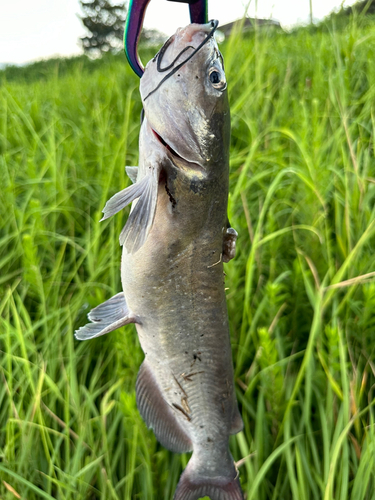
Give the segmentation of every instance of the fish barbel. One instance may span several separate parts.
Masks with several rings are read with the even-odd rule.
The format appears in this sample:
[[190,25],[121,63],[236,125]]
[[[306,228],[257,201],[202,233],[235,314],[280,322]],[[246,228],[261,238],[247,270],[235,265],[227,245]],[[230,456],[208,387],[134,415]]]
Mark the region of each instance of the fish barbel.
[[136,383],[137,406],[143,418],[163,446],[175,452],[194,452],[178,483],[174,500],[196,500],[206,495],[213,500],[242,500],[243,496],[234,462],[229,450],[229,436],[240,431],[243,426],[234,391],[233,371],[222,263],[234,257],[237,233],[229,225],[227,217],[229,162],[230,117],[223,61],[213,36],[217,21],[204,25],[192,24],[176,32],[146,67],[140,86],[144,115],[140,133],[139,167],[126,167],[134,184],[110,198],[103,211],[105,220],[133,201],[128,220],[119,238],[123,248],[121,271],[123,291],[91,311],[88,316],[91,322],[76,332],[76,338],[83,340],[103,335],[125,324],[135,323],[141,346],[145,355]]

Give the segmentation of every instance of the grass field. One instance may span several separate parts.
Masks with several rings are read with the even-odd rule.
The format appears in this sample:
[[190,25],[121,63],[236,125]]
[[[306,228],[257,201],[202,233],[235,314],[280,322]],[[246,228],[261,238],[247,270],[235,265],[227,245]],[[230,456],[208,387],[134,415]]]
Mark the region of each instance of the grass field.
[[[244,431],[231,439],[231,449],[240,469],[242,486],[248,500],[375,500],[375,169],[374,146],[375,114],[375,26],[356,19],[344,29],[300,30],[295,33],[257,33],[249,39],[234,36],[222,46],[229,85],[232,118],[230,222],[239,232],[237,257],[226,266],[226,282],[237,393],[245,426]],[[159,445],[138,414],[135,402],[135,379],[143,357],[133,325],[87,343],[75,342],[72,331],[85,323],[88,310],[120,291],[120,251],[118,237],[126,214],[98,224],[106,200],[129,183],[123,165],[137,165],[140,104],[137,81],[122,57],[108,57],[94,65],[78,58],[62,71],[57,62],[46,66],[41,75],[0,80],[0,218],[0,500],[27,499],[171,500],[178,478],[189,457],[168,452]]]

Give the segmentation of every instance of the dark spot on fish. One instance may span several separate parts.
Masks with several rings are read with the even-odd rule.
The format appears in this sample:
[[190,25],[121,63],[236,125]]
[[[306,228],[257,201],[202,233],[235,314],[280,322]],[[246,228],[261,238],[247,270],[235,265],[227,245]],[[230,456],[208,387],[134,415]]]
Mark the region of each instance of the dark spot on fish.
[[166,183],[167,175],[166,171],[163,169],[161,169],[159,176],[159,184],[164,184]]
[[204,425],[201,425],[200,428],[203,429],[204,427]]
[[204,335],[205,334],[201,334],[200,337],[203,337]]
[[167,182],[166,181],[165,188],[165,189],[169,197],[169,199],[172,204],[172,208],[176,208],[175,207],[177,203],[176,201],[169,190]]
[[172,181],[176,179],[177,178],[177,174],[176,169],[168,169],[167,175],[168,173],[168,179]]
[[195,78],[198,79],[200,78],[196,75]]
[[185,351],[185,354],[188,354],[188,351]]
[[199,359],[197,360],[201,361],[201,357],[199,356],[201,353],[202,352],[197,352],[199,353],[193,354],[194,361],[195,360]]
[[194,194],[197,194],[201,192],[203,188],[203,184],[202,183],[197,176],[195,176],[191,179],[190,186],[190,190],[194,192]]
[[212,442],[212,439],[208,437],[207,438],[207,442]]

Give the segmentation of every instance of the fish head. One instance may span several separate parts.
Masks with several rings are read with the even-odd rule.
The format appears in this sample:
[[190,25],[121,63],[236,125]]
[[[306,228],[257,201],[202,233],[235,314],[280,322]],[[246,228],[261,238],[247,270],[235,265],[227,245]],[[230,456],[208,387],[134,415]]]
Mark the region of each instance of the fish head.
[[167,150],[169,156],[175,164],[194,164],[204,171],[208,171],[219,164],[228,165],[230,130],[230,116],[227,92],[227,86],[222,56],[213,35],[217,25],[217,20],[206,24],[191,24],[184,28],[180,28],[164,45],[159,52],[147,65],[140,84],[140,90],[146,118],[152,130]]

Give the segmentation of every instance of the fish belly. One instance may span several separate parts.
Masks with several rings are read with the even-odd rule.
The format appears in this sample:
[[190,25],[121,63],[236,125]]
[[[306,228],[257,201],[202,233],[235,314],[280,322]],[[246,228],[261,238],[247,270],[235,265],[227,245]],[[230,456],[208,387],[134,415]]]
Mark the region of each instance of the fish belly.
[[[210,449],[210,443],[230,435],[237,409],[233,385],[233,372],[226,303],[223,280],[223,269],[219,253],[213,250],[214,246],[206,245],[201,242],[193,241],[182,250],[172,255],[162,248],[141,250],[133,255],[124,255],[122,264],[123,286],[128,305],[139,320],[137,329],[148,370],[152,375],[163,399],[173,412],[177,421],[195,445],[205,443]],[[157,261],[159,266],[148,267],[147,272],[143,265],[146,255],[139,255],[144,252],[150,259],[150,251],[154,256],[154,265]]]

